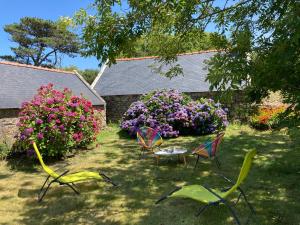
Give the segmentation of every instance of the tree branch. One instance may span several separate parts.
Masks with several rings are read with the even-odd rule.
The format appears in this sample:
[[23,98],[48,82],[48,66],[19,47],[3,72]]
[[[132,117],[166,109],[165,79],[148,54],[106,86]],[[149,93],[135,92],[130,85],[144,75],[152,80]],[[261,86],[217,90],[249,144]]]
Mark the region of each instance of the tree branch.
[[235,8],[248,3],[252,1],[250,0],[246,0],[235,4],[235,5],[225,8],[225,6],[223,9],[212,12],[210,14],[204,15],[200,15],[196,18],[193,20],[199,20],[204,19],[208,17],[212,17],[214,15],[227,11],[234,9],[235,9]]
[[43,57],[41,59],[39,62],[39,64],[40,64],[46,60],[44,59],[47,59],[51,54],[56,52],[58,50],[56,49],[53,50],[48,53]]

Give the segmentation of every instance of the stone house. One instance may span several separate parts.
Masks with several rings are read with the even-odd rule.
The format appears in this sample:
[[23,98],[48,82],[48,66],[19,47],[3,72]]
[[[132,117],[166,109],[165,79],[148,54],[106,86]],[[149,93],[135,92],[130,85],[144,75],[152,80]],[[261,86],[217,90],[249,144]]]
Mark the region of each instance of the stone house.
[[[214,50],[208,50],[199,52],[182,54],[178,55],[178,62],[183,70],[183,74],[170,79],[161,75],[153,70],[153,66],[157,65],[156,57],[127,58],[117,59],[117,63],[110,66],[103,65],[98,75],[92,84],[92,88],[103,97],[107,104],[106,113],[107,117],[107,121],[119,121],[126,110],[127,110],[131,103],[138,100],[141,95],[157,89],[176,89],[191,96],[193,100],[202,97],[209,97],[213,98],[217,93],[217,92],[209,90],[209,84],[206,80],[208,72],[207,64],[204,63],[213,56],[217,52]],[[234,103],[239,102],[239,95],[236,95]]]
[[43,85],[46,85],[50,83],[54,84],[55,89],[63,90],[64,88],[68,88],[72,91],[74,95],[82,95],[86,98],[91,101],[95,109],[98,109],[103,115],[103,121],[105,124],[105,115],[106,103],[89,85],[77,72],[73,72],[58,70],[26,65],[22,64],[2,61],[0,64],[0,139],[6,136],[13,136],[17,129],[16,124],[19,111],[22,103],[31,100],[36,93],[38,88]]

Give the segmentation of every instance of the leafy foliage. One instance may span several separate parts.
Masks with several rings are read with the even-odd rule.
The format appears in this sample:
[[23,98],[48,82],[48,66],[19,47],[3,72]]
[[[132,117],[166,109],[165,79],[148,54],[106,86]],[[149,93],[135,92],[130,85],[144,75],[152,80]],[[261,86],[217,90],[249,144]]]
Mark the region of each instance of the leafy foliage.
[[95,138],[99,130],[99,121],[98,121],[92,106],[91,102],[82,97],[72,96],[71,90],[65,89],[62,92],[54,89],[52,84],[48,84],[47,86],[41,86],[38,91],[38,94],[34,96],[33,100],[23,103],[18,124],[19,130],[18,141],[24,150],[32,150],[31,141],[35,141],[38,145],[42,153],[46,157],[58,157],[64,155],[73,148],[84,147],[91,143]]
[[217,130],[222,130],[228,125],[227,114],[221,107],[220,103],[216,103],[211,99],[201,99],[198,101],[193,101],[187,96],[175,90],[154,91],[141,97],[141,100],[133,103],[132,104],[124,115],[121,125],[121,129],[128,131],[131,135],[135,135],[138,128],[143,126],[147,126],[159,130],[163,137],[176,137],[181,134],[188,134],[192,133],[197,134],[207,134],[212,133]]
[[[208,24],[214,24],[217,30],[213,43],[221,51],[209,62],[210,66],[208,80],[211,84],[211,88],[219,90],[234,90],[243,87],[251,101],[258,101],[267,95],[269,91],[282,91],[286,101],[294,104],[300,108],[300,75],[299,67],[300,44],[299,40],[300,28],[300,5],[298,0],[254,0],[222,1],[212,0],[204,1],[188,0],[144,1],[94,0],[93,9],[89,12],[95,15],[88,15],[88,11],[80,10],[75,17],[76,22],[83,25],[83,36],[87,55],[93,55],[102,60],[109,59],[110,63],[114,63],[117,56],[128,49],[132,49],[135,42],[144,35],[158,37],[155,51],[162,63],[172,65],[168,76],[178,75],[180,71],[176,62],[176,54],[182,52],[187,41],[193,38],[200,40]],[[118,13],[114,9],[119,8]]]
[[80,70],[79,72],[83,77],[89,84],[92,84],[93,80],[94,81],[97,76],[99,72],[99,70],[95,69],[87,69],[83,70]]
[[258,113],[250,118],[250,122],[251,126],[257,129],[261,129],[262,130],[267,129],[274,128],[279,124],[280,120],[280,115],[285,112],[286,108],[286,106],[276,106],[278,107],[267,108],[269,107],[260,108],[258,111]]
[[[154,32],[147,35],[144,35],[136,40],[135,42],[130,44],[127,49],[125,49],[120,53],[118,57],[133,57],[154,56],[159,55],[161,49],[165,42],[173,42],[179,41],[177,36],[174,35],[158,34]],[[216,47],[213,42],[215,34],[213,33],[201,33],[194,31],[189,36],[184,42],[181,47],[180,53],[193,52],[202,50],[215,49]]]
[[4,143],[0,142],[0,160],[2,160],[6,158],[10,153],[11,152],[11,148],[10,148]]
[[73,65],[71,66],[62,68],[63,70],[70,71],[74,71],[74,70],[78,71],[81,76],[90,84],[92,84],[92,83],[97,76],[99,72],[99,70],[97,69],[89,69],[81,70],[77,67]]
[[25,64],[31,64],[36,66],[51,67],[57,66],[60,62],[60,54],[65,54],[73,58],[79,52],[80,44],[77,35],[68,30],[66,26],[59,22],[53,22],[53,21],[30,17],[21,18],[20,23],[15,23],[4,26],[4,30],[9,33],[13,42],[17,43],[17,47],[10,47],[14,55],[1,56],[1,58],[10,61],[14,61]]

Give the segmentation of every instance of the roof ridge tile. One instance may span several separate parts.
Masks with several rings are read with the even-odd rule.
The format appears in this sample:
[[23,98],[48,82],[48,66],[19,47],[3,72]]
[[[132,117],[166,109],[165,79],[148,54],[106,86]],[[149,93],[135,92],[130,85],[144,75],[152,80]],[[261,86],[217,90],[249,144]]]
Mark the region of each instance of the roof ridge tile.
[[[125,58],[119,58],[115,60],[117,61],[133,61],[137,60],[152,59],[159,58],[159,56],[143,56],[145,57],[141,57]],[[189,55],[200,54],[213,52],[217,52],[221,50],[211,49],[213,50],[204,50],[192,52],[182,53],[177,54],[177,56]]]
[[22,67],[34,69],[38,70],[42,70],[52,72],[65,73],[72,74],[76,74],[72,71],[68,71],[56,69],[52,69],[43,67],[30,65],[18,63],[17,62],[1,61],[0,60],[0,64],[7,65]]

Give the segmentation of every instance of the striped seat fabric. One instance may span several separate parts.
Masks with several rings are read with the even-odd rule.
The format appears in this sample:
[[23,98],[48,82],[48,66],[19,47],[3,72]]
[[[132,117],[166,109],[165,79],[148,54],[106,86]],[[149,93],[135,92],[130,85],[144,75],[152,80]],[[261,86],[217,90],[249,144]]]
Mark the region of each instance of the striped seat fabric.
[[196,167],[200,157],[204,158],[208,158],[212,159],[216,158],[216,161],[218,168],[220,165],[216,155],[219,148],[221,142],[225,134],[226,133],[222,132],[218,134],[215,139],[211,141],[207,141],[203,144],[199,145],[197,148],[193,150],[192,154],[196,155],[198,156],[197,161],[195,167]]
[[137,130],[137,139],[138,143],[142,146],[143,149],[153,150],[154,147],[157,147],[161,145],[162,143],[162,138],[158,130],[153,129],[149,127],[143,127]]

